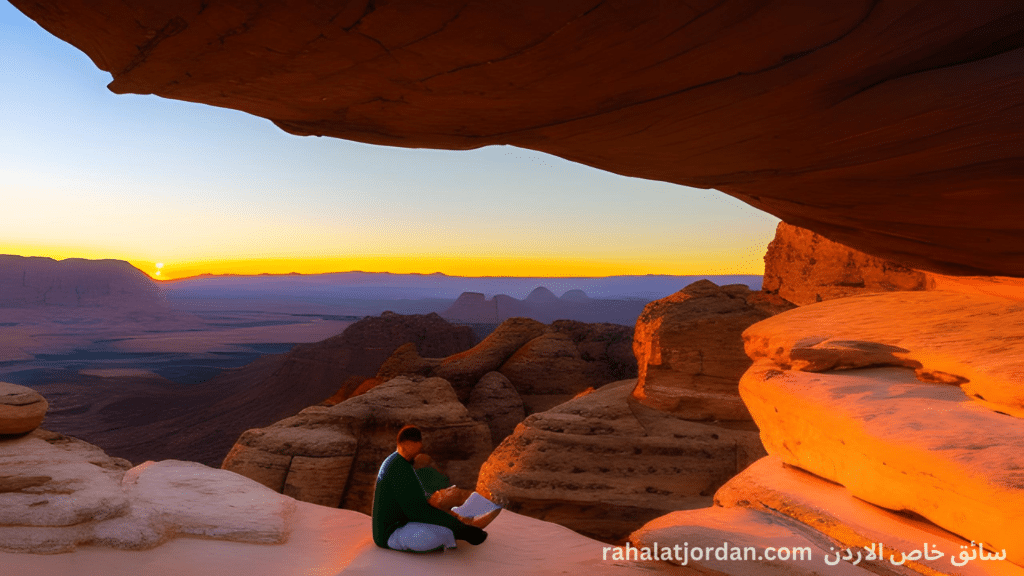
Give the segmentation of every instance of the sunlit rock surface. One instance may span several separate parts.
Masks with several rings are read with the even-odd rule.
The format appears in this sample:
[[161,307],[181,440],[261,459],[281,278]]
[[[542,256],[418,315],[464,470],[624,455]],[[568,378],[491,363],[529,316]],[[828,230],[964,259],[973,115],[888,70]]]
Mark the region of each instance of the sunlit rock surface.
[[802,307],[756,324],[744,332],[745,350],[752,359],[768,359],[782,369],[818,371],[876,365],[908,366],[915,369],[922,381],[959,384],[972,399],[995,410],[1024,417],[1024,364],[1024,303],[982,294],[933,291],[876,294],[839,299]]
[[326,576],[430,575],[463,576],[493,575],[497,576],[587,574],[615,576],[649,576],[653,574],[679,574],[677,569],[658,563],[602,560],[604,543],[589,539],[560,526],[506,511],[487,527],[489,538],[480,547],[459,542],[458,547],[440,554],[411,554],[378,548],[371,540],[371,517],[354,511],[334,509],[303,502],[294,502],[296,510],[291,517],[292,530],[287,541],[273,545],[232,542],[202,538],[176,538],[148,551],[128,551],[88,545],[65,554],[43,555],[0,552],[0,565],[6,573],[22,576],[174,576],[190,575],[245,576],[316,574]]
[[20,434],[30,432],[38,427],[45,417],[48,408],[48,404],[45,398],[30,388],[6,382],[0,382],[0,434]]
[[[769,456],[756,462],[725,484],[715,495],[715,505],[727,508],[744,507],[761,514],[792,519],[830,539],[835,550],[844,552],[848,548],[861,553],[861,565],[879,573],[894,571],[893,561],[900,561],[929,545],[929,556],[907,561],[903,565],[920,574],[979,574],[1024,575],[1024,569],[1007,561],[963,561],[959,556],[961,552],[981,553],[971,542],[921,519],[875,506],[855,497],[844,487],[785,464],[776,456]],[[871,546],[878,550],[878,543],[884,544],[885,552],[881,562],[866,560]],[[830,561],[837,560],[835,552],[830,552]],[[988,553],[999,552],[986,547]],[[954,559],[963,566],[954,565]]]
[[707,280],[701,280],[668,297],[649,303],[637,322],[633,342],[633,351],[639,366],[638,385],[632,394],[643,404],[692,420],[749,420],[750,416],[738,393],[738,381],[751,362],[744,352],[741,333],[752,324],[795,306],[778,297],[751,291],[744,285],[718,286]]
[[[678,553],[673,549],[669,563],[697,568],[701,573],[724,574],[731,576],[826,576],[864,576],[874,573],[866,568],[844,563],[831,566],[823,561],[830,552],[831,542],[823,536],[810,533],[798,523],[787,518],[760,513],[742,508],[725,508],[716,507],[676,512],[654,519],[629,536],[634,546],[652,549],[680,546]],[[781,548],[787,549],[784,560],[776,557]],[[765,558],[767,542],[775,549]],[[752,548],[755,552],[742,556],[746,548]],[[789,556],[791,550],[799,550],[799,556]]]
[[708,506],[715,489],[764,453],[755,431],[734,430],[683,420],[636,403],[630,395],[635,379],[610,384],[544,412],[530,415],[491,455],[481,468],[477,491],[503,503],[508,509],[567,526],[581,533],[609,541],[620,540],[648,520],[674,510]]
[[765,267],[762,290],[799,305],[855,295],[876,292],[925,290],[934,285],[927,273],[912,269],[894,262],[872,256],[827,239],[808,230],[780,222],[764,257]]
[[397,431],[406,424],[417,425],[424,433],[424,451],[432,457],[440,470],[461,487],[475,486],[479,468],[492,449],[489,426],[471,418],[467,409],[458,400],[450,384],[440,378],[398,377],[375,387],[365,393],[332,406],[313,406],[270,426],[244,432],[225,459],[222,467],[255,480],[267,487],[300,500],[333,507],[342,507],[370,513],[374,487],[380,463],[395,450]]
[[147,463],[131,469],[127,461],[107,456],[101,449],[79,440],[39,429],[26,436],[0,440],[0,550],[46,554],[70,552],[78,546],[88,544],[134,550],[147,549],[184,534],[244,542],[279,543],[287,539],[293,501],[239,475],[190,462],[168,461]]
[[768,361],[760,361],[741,380],[740,391],[760,429],[766,450],[786,462],[847,487],[853,495],[884,508],[911,511],[966,539],[984,542],[997,549],[1005,548],[1011,561],[1024,564],[1024,534],[1018,524],[1024,513],[1024,420],[990,410],[972,401],[960,388],[949,384],[920,382],[911,369],[886,367],[816,373],[781,369]]
[[727,1],[641,4],[577,0],[543,3],[524,10],[520,2],[399,1],[381,4],[364,0],[325,4],[308,0],[285,4],[56,0],[15,0],[15,5],[49,31],[83,50],[98,67],[111,73],[113,92],[149,94],[241,110],[269,119],[290,133],[325,135],[375,144],[462,149],[498,144],[522,146],[625,175],[721,190],[782,219],[857,249],[920,269],[959,274],[1024,276],[1020,152],[1024,135],[1021,8],[1015,4],[884,0],[817,3]]

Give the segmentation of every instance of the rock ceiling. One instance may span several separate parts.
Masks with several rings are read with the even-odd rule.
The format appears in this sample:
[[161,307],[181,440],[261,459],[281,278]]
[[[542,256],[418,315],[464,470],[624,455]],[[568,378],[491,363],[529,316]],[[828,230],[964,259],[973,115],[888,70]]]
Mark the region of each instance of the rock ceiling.
[[727,0],[666,3],[586,0],[421,1],[413,0],[294,1],[285,3],[183,0],[12,0],[15,5],[50,32],[76,46],[114,77],[108,88],[117,93],[142,93],[236,109],[269,119],[291,134],[330,136],[381,145],[465,149],[503,143],[541,151],[620,174],[720,190],[785,220],[857,249],[923,269],[950,274],[1024,276],[1024,198],[1019,191],[1024,175],[1024,5],[1018,2],[895,1],[789,2]]

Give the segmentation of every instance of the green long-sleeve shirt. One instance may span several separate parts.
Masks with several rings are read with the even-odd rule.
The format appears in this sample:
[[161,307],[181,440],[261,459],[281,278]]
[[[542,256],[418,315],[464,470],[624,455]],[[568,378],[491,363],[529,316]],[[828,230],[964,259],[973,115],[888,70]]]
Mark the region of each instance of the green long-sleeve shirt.
[[420,522],[444,526],[450,528],[458,540],[468,526],[448,514],[435,508],[428,503],[422,486],[411,464],[396,451],[387,457],[380,467],[376,482],[372,513],[372,526],[373,538],[376,545],[386,548],[388,540],[394,531],[409,522]]

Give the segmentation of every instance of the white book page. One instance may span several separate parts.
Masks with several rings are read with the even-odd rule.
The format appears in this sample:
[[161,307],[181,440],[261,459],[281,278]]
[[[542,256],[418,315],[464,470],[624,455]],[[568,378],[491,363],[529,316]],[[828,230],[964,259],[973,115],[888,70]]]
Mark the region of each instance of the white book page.
[[490,512],[501,507],[476,492],[473,492],[463,505],[452,508],[453,511],[464,518],[473,518]]

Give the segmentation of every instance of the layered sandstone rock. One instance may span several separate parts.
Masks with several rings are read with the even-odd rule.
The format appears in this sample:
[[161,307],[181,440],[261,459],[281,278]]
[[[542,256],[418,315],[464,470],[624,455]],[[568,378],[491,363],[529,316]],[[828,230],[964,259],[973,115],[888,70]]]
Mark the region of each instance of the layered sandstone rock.
[[[770,456],[757,461],[720,488],[715,495],[715,508],[675,512],[653,520],[629,536],[633,545],[652,547],[654,543],[689,543],[688,565],[734,575],[785,574],[904,574],[976,576],[990,575],[1023,576],[1024,569],[1009,562],[981,560],[978,545],[919,518],[878,507],[855,497],[844,487],[782,463],[778,457]],[[777,552],[783,542],[793,553],[793,546],[809,548],[810,555],[793,555],[783,560],[765,558],[766,546],[773,546]],[[712,556],[694,560],[692,553],[694,547],[712,547]],[[723,542],[729,544],[725,562],[715,556]],[[746,546],[753,547],[753,554],[742,558]],[[984,555],[997,553],[985,544]],[[731,558],[738,548],[741,558]],[[960,553],[975,557],[966,561]]]
[[765,267],[762,290],[799,305],[855,295],[875,292],[924,290],[934,285],[928,274],[891,261],[876,257],[832,241],[808,230],[780,222],[764,257]]
[[782,369],[820,371],[878,365],[906,366],[914,369],[921,381],[959,384],[972,399],[995,410],[1024,417],[1024,389],[1020,385],[1023,372],[1019,359],[1024,353],[1024,306],[1020,302],[985,294],[931,291],[874,294],[834,300],[799,308],[751,326],[744,334],[746,352],[754,359],[767,359]]
[[395,449],[396,434],[403,425],[410,424],[420,427],[424,434],[424,449],[451,480],[464,488],[476,484],[478,469],[491,450],[491,436],[487,425],[472,419],[447,382],[439,378],[399,377],[379,385],[365,393],[332,406],[313,406],[270,426],[244,432],[225,459],[222,467],[253,479],[277,492],[282,492],[299,500],[335,507],[342,507],[370,513],[376,475],[381,462]]
[[71,551],[81,543],[135,550],[151,548],[182,534],[246,542],[279,543],[287,539],[294,502],[238,475],[189,462],[167,461],[134,467],[125,460],[109,457],[96,446],[39,428],[28,435],[0,440],[0,550],[51,554]]
[[632,348],[632,329],[626,326],[611,324],[589,324],[561,319],[553,323],[539,336],[527,342],[502,364],[499,371],[508,378],[523,400],[527,414],[543,411],[569,400],[586,389],[599,387],[610,382],[637,377],[637,365]]
[[[180,394],[164,394],[151,398],[125,398],[123,404],[133,408],[134,434],[126,435],[121,432],[124,423],[111,422],[113,432],[104,434],[104,445],[126,456],[146,454],[146,458],[134,458],[135,463],[147,459],[185,458],[218,467],[241,433],[249,429],[266,426],[339,394],[335,401],[340,401],[356,393],[366,380],[374,376],[386,358],[403,344],[410,343],[438,356],[454,354],[471,347],[477,339],[469,327],[451,325],[436,314],[408,315],[385,313],[375,317],[367,317],[349,326],[340,334],[319,342],[298,345],[286,354],[265,356],[241,368],[226,370],[206,383],[191,398],[183,399]],[[125,414],[122,408],[111,413]]]
[[526,417],[523,401],[519,393],[506,376],[499,372],[489,372],[481,378],[471,392],[467,408],[470,416],[474,419],[486,423],[491,433],[492,445],[496,446],[512,433],[517,425]]
[[29,432],[37,428],[43,421],[47,412],[48,404],[45,398],[30,388],[5,382],[0,382],[0,434],[21,434]]
[[544,324],[527,318],[513,318],[504,322],[484,340],[472,348],[444,359],[430,374],[449,381],[461,400],[467,402],[472,388],[484,374],[498,369],[518,350],[526,343],[542,334],[546,328]]
[[751,291],[744,285],[718,286],[707,280],[701,280],[668,297],[649,303],[637,322],[633,344],[633,350],[639,366],[638,384],[632,395],[644,404],[690,420],[750,420],[750,415],[739,397],[737,386],[740,378],[751,362],[744,352],[741,334],[752,324],[795,306],[778,297]]
[[896,292],[844,298],[801,307],[760,322],[744,332],[747,353],[758,360],[742,379],[739,390],[759,427],[766,450],[785,462],[842,485],[855,497],[888,509],[909,511],[944,529],[997,550],[1006,549],[1008,561],[1024,566],[1024,539],[1016,526],[1024,508],[1024,483],[1020,472],[1024,467],[1024,420],[1010,414],[1021,414],[1019,348],[1024,342],[1024,309],[1018,301],[975,293],[939,292]]
[[115,92],[149,94],[236,109],[267,118],[289,133],[326,135],[376,144],[464,149],[504,143],[534,149],[621,174],[721,190],[791,223],[852,247],[922,269],[958,274],[1024,275],[1019,162],[1024,116],[1016,112],[1024,85],[1020,62],[1021,8],[1014,3],[978,3],[967,16],[956,2],[752,3],[742,0],[708,3],[633,4],[580,0],[546,3],[524,11],[517,2],[393,2],[383,5],[362,0],[330,5],[308,0],[273,7],[243,2],[159,4],[144,1],[16,0],[14,4],[46,29],[81,49],[114,79],[108,87]]
[[741,384],[741,392],[760,428],[766,450],[786,462],[845,486],[853,495],[884,508],[911,511],[952,532],[1008,552],[1008,560],[1024,565],[1024,534],[1018,528],[1024,508],[1024,420],[978,407],[956,386],[920,382],[911,370],[900,368],[876,368],[818,373],[785,371],[766,361],[754,365]]
[[401,347],[386,360],[377,374],[377,380],[385,380],[401,375],[440,376],[452,382],[463,403],[470,402],[470,393],[488,372],[499,372],[510,381],[528,414],[545,410],[568,400],[587,389],[599,387],[610,382],[636,376],[637,370],[632,348],[632,329],[626,326],[603,323],[591,324],[568,320],[558,320],[547,326],[527,318],[513,318],[504,322],[487,338],[471,350],[445,358],[423,358],[412,344]]
[[737,430],[682,420],[636,403],[630,393],[636,381],[627,380],[609,385],[544,412],[530,415],[491,455],[481,468],[477,490],[517,512],[558,523],[601,540],[619,540],[648,520],[672,510],[709,505],[713,492],[732,476],[763,454],[756,432]]
[[[942,556],[931,553],[926,557],[902,563],[908,568],[920,574],[987,574],[1024,575],[1024,568],[1005,562],[992,563],[984,561],[962,562],[959,554],[970,550],[969,555],[979,551],[969,541],[909,514],[890,511],[873,505],[853,496],[846,488],[785,464],[778,457],[770,456],[758,461],[724,485],[715,495],[715,505],[728,508],[742,507],[761,514],[792,519],[837,543],[834,549],[844,555],[847,547],[866,558],[872,549],[879,551],[878,543],[884,544],[884,556],[874,561],[864,560],[861,565],[883,574],[894,569],[894,564],[922,549],[925,543]],[[835,552],[829,555],[835,561]],[[988,547],[987,553],[995,552]]]

